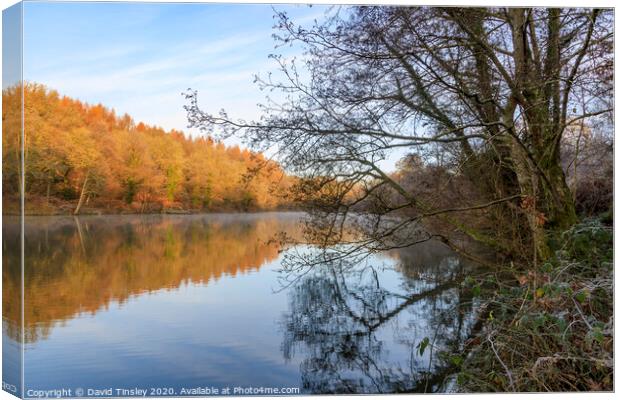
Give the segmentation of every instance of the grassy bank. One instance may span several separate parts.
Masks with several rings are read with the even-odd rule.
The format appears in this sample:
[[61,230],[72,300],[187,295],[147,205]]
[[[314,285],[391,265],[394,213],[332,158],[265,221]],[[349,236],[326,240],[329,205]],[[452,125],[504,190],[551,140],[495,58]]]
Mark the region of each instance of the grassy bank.
[[585,220],[554,238],[557,245],[555,255],[546,263],[525,270],[510,266],[481,277],[468,279],[466,284],[483,299],[482,329],[465,344],[463,354],[455,355],[460,371],[457,376],[459,390],[468,392],[509,391],[599,391],[613,390],[613,225],[609,216]]

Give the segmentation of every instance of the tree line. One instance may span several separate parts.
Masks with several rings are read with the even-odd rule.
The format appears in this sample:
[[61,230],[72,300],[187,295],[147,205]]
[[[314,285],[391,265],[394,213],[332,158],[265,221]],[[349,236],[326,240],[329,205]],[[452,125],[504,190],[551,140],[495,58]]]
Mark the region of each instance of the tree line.
[[[40,84],[28,83],[24,87],[24,187],[26,211],[34,213],[60,211],[79,213],[89,208],[103,209],[109,212],[119,211],[148,212],[177,209],[190,210],[245,210],[272,209],[284,206],[286,201],[276,194],[284,192],[290,181],[278,164],[267,159],[261,154],[221,143],[208,137],[192,138],[177,130],[166,131],[159,127],[137,123],[128,115],[117,116],[114,111],[101,105],[92,105],[64,96]],[[21,85],[3,90],[3,195],[8,199],[17,197],[21,190],[19,176],[21,167],[19,163],[21,117],[20,113]]]

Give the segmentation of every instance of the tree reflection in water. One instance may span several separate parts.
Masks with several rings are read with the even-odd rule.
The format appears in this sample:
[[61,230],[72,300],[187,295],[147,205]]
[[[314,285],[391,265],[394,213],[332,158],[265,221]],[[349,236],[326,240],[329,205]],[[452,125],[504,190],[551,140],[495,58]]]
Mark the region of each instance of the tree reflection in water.
[[[311,393],[364,393],[431,392],[445,389],[444,380],[452,365],[441,352],[459,349],[474,322],[475,308],[468,290],[462,287],[461,280],[469,266],[440,244],[428,242],[419,245],[381,255],[370,256],[363,260],[337,257],[327,263],[325,253],[307,247],[302,256],[290,257],[284,273],[300,274],[297,279],[286,278],[292,283],[289,293],[289,311],[283,318],[284,336],[282,350],[285,358],[290,361],[298,353],[303,359],[300,365],[303,389]],[[324,262],[307,269],[294,263],[307,262],[314,257],[323,257]],[[427,336],[431,343],[421,354],[419,344]]]
[[[49,336],[53,328],[81,314],[96,314],[114,303],[123,304],[133,297],[162,290],[176,290],[185,283],[208,284],[228,276],[235,276],[259,270],[262,265],[279,257],[280,244],[270,239],[284,230],[292,236],[296,235],[298,214],[275,215],[267,214],[228,215],[142,216],[30,217],[25,220],[24,267],[24,343],[34,343]],[[18,220],[8,218],[3,225],[3,333],[15,340],[22,340],[20,299],[21,293],[20,237]]]

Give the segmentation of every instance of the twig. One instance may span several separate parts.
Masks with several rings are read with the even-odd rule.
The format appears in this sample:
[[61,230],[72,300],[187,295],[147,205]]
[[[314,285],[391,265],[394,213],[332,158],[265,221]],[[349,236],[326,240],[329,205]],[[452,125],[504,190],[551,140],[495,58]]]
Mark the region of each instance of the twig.
[[583,320],[590,330],[592,330],[592,326],[590,324],[586,319],[582,311],[577,303],[574,298],[571,298],[576,308]]
[[491,347],[497,359],[498,360],[505,370],[508,377],[511,389],[514,393],[515,390],[514,383],[512,376],[512,374],[506,365],[502,360],[499,355],[494,345],[494,343],[491,339],[491,335],[487,335],[487,340],[491,345]]

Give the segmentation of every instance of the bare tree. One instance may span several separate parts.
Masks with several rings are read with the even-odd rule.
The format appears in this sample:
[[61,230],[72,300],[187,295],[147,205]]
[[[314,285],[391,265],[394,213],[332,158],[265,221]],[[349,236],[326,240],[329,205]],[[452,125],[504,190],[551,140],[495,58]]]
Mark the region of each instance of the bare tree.
[[[235,120],[223,111],[217,116],[199,109],[196,91],[187,93],[189,103],[186,107],[190,125],[224,136],[242,135],[258,150],[277,145],[278,157],[288,171],[300,177],[296,193],[309,201],[325,235],[341,239],[346,220],[365,201],[373,197],[380,206],[366,211],[372,222],[366,224],[365,244],[380,244],[375,248],[398,247],[420,239],[407,233],[422,220],[437,220],[446,227],[443,237],[455,231],[510,255],[518,252],[511,242],[525,242],[536,260],[549,257],[548,230],[567,228],[576,221],[575,204],[560,161],[560,144],[567,126],[611,112],[611,81],[602,78],[612,68],[613,13],[609,10],[573,9],[380,7],[335,8],[324,21],[307,28],[296,26],[285,13],[277,13],[277,39],[281,45],[300,44],[306,49],[302,64],[276,55],[284,79],[257,79],[262,88],[279,92],[284,100],[263,105],[263,117],[256,121]],[[442,163],[453,177],[469,181],[476,189],[476,194],[448,207],[438,207],[439,202],[414,194],[380,166],[391,151],[404,148],[413,153],[441,149],[441,158],[430,155],[430,162]],[[482,229],[462,217],[471,212],[483,213],[488,222]],[[518,225],[519,239],[506,235],[505,224]],[[577,90],[592,100],[585,105],[574,97]],[[396,200],[381,200],[386,190],[397,194]],[[437,198],[445,188],[437,187]]]

